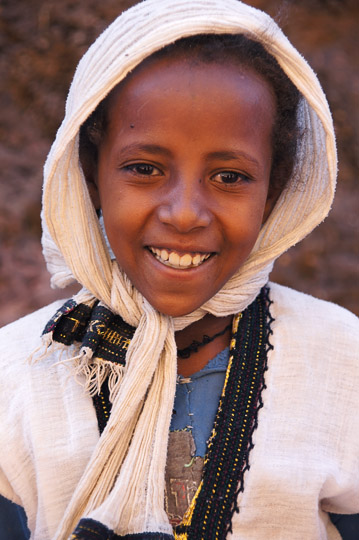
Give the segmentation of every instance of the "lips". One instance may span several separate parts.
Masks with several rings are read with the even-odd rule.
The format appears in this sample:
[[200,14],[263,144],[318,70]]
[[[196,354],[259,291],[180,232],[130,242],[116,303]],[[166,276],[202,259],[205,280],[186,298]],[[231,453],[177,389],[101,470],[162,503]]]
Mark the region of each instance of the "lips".
[[158,261],[167,266],[177,269],[186,269],[200,266],[204,262],[211,256],[211,253],[187,253],[179,254],[178,252],[166,249],[162,249],[150,246],[148,248]]

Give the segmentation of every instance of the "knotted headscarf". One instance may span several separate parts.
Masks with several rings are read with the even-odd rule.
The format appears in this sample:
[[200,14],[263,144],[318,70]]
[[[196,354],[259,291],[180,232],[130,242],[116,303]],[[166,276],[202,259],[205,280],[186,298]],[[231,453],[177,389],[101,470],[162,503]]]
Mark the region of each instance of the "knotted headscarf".
[[[168,435],[176,382],[176,351],[174,332],[185,327],[209,313],[221,317],[244,310],[251,303],[267,280],[274,261],[282,253],[302,239],[326,217],[334,195],[336,172],[336,152],[332,121],[326,100],[315,74],[268,15],[237,0],[145,0],[119,16],[96,41],[80,61],[67,99],[65,116],[45,165],[43,197],[43,249],[53,286],[63,287],[76,280],[84,287],[75,300],[90,303],[97,299],[136,329],[126,356],[126,366],[117,381],[110,420],[75,491],[54,539],[61,540],[68,537],[83,516],[95,519],[120,535],[150,531],[171,534],[172,530],[163,507],[164,479]],[[174,318],[158,313],[134,287],[110,254],[105,237],[90,198],[79,158],[79,128],[102,99],[144,59],[164,46],[188,35],[241,33],[259,42],[272,54],[303,96],[297,120],[304,132],[291,180],[280,196],[271,214],[263,226],[250,256],[238,271],[217,294],[196,311],[183,317]],[[90,360],[85,353],[75,360],[82,365]]]

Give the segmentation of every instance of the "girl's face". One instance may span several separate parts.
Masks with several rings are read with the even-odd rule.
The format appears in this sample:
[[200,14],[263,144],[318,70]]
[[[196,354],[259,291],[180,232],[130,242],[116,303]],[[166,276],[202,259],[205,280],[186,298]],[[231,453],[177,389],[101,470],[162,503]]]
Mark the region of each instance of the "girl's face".
[[179,316],[190,313],[215,295],[244,262],[252,250],[263,222],[271,211],[274,202],[268,195],[272,151],[271,135],[275,112],[275,100],[268,83],[255,72],[231,63],[222,65],[194,63],[182,58],[163,58],[144,63],[117,88],[110,102],[108,113],[108,130],[100,146],[98,166],[91,189],[95,205],[102,209],[108,239],[118,262],[133,284],[156,309],[168,315]]

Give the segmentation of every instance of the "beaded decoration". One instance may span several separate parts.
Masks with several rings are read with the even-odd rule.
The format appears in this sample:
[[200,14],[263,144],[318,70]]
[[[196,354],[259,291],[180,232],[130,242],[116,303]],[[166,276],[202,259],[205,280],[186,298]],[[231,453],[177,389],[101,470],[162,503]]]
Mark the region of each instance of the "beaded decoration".
[[200,348],[212,342],[219,337],[225,334],[232,326],[232,324],[229,324],[221,331],[212,336],[204,335],[201,342],[194,339],[190,345],[182,349],[177,349],[177,356],[183,359],[188,359],[192,353],[197,353]]

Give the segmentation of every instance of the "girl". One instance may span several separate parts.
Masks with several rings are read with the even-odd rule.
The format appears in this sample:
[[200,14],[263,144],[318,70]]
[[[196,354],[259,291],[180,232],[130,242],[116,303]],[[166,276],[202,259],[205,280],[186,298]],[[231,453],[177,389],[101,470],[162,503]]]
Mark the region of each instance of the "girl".
[[[336,157],[332,123],[328,107],[315,75],[268,16],[235,0],[145,0],[119,17],[100,37],[80,62],[68,97],[66,115],[46,163],[43,202],[43,248],[54,285],[62,287],[77,279],[84,289],[66,304],[56,303],[2,330],[4,395],[12,396],[2,414],[1,493],[24,507],[33,539],[174,539],[336,539],[340,537],[327,512],[352,513],[359,511],[358,414],[358,321],[341,308],[267,282],[275,258],[310,232],[328,213],[334,193]],[[37,346],[42,329],[43,350]]]

